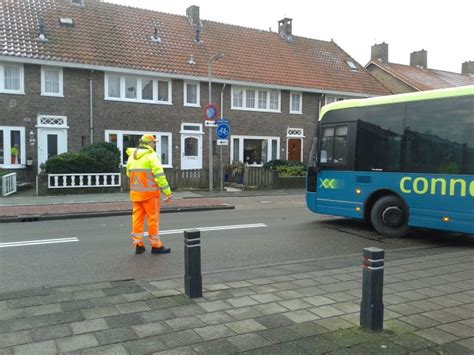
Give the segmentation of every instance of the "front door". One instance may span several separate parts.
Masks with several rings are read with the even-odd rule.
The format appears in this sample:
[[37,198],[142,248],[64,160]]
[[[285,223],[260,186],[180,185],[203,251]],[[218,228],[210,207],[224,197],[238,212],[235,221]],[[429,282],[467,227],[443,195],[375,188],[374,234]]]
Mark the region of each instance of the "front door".
[[293,161],[301,161],[301,139],[288,139],[288,160]]
[[183,133],[181,136],[181,170],[202,169],[202,134],[195,134]]
[[67,152],[67,133],[66,129],[42,128],[38,128],[38,171],[40,171],[39,166],[44,163],[50,158],[65,152]]

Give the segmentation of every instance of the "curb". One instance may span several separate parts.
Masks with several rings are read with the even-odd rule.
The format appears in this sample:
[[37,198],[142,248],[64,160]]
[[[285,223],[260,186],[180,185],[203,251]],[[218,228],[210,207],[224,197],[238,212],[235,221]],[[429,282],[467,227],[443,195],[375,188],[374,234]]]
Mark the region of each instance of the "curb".
[[[29,215],[24,215],[0,217],[0,223],[7,223],[30,222],[54,220],[75,219],[85,218],[104,217],[118,216],[131,215],[132,211],[130,210],[109,211],[97,212],[86,212],[51,215],[49,214],[37,215],[33,214]],[[216,210],[226,210],[235,209],[235,206],[227,204],[222,205],[204,206],[180,207],[169,207],[161,209],[161,213],[193,212]]]

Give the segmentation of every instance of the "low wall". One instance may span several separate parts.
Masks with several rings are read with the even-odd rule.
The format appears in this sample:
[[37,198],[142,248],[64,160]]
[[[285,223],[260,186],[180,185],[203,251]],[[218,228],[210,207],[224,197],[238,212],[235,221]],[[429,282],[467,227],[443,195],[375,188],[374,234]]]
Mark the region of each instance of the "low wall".
[[299,188],[304,188],[306,184],[306,178],[305,176],[299,177],[287,177],[275,176],[273,180],[273,185],[271,186],[275,189],[280,189]]
[[37,176],[38,180],[38,196],[57,195],[65,195],[82,194],[105,193],[121,192],[122,191],[121,187],[100,187],[94,188],[90,187],[70,188],[56,188],[52,189],[48,188],[48,174],[40,174]]

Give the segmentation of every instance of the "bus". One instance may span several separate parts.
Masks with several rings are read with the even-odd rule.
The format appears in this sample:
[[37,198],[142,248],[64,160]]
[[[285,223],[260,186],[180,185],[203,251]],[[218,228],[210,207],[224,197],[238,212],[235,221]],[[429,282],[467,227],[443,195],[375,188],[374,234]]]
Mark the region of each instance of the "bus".
[[322,107],[313,142],[308,167],[306,201],[307,207],[314,213],[346,217],[370,222],[378,233],[386,237],[400,237],[406,235],[411,227],[474,234],[474,86],[460,87],[370,98],[339,101]]

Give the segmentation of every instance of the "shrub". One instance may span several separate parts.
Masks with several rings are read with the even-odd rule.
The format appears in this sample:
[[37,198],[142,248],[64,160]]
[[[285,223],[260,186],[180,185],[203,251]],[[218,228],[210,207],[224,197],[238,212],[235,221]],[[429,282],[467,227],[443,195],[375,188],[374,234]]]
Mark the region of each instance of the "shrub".
[[78,153],[64,153],[53,157],[47,160],[45,164],[45,172],[56,174],[81,173],[114,173],[119,171],[120,157],[120,153],[117,147],[111,143],[101,142],[87,146]]
[[45,172],[50,173],[57,174],[80,173],[88,173],[95,172],[96,166],[97,164],[94,159],[89,156],[79,153],[63,153],[47,160],[45,164]]
[[92,158],[96,163],[95,170],[94,172],[103,173],[114,173],[119,171],[120,157],[120,151],[114,144],[106,142],[100,142],[87,146],[82,149],[80,153],[88,156]]
[[277,171],[279,176],[305,176],[305,169],[303,165],[299,166],[288,166],[280,165],[282,166],[277,166],[275,170]]
[[282,167],[280,166],[289,167],[300,167],[304,170],[306,170],[304,163],[298,161],[294,161],[275,159],[277,160],[272,160],[264,164],[263,167],[267,169],[277,170],[277,167]]

